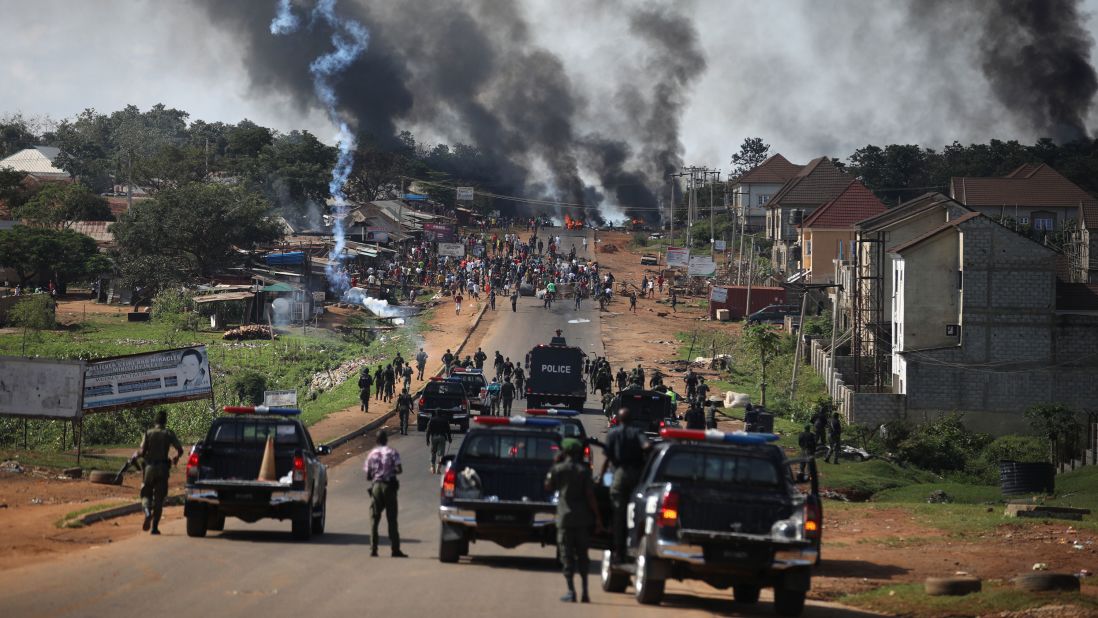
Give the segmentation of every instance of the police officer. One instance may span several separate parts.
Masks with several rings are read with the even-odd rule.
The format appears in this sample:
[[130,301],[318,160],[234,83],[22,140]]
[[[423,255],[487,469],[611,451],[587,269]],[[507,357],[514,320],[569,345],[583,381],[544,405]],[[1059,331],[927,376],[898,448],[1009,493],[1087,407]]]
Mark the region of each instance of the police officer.
[[618,424],[607,433],[606,456],[600,477],[604,474],[608,466],[612,465],[614,469],[610,493],[613,510],[613,538],[612,557],[614,561],[620,563],[625,555],[626,541],[626,510],[632,493],[639,479],[650,444],[641,428],[631,423],[631,414],[628,408],[622,407],[618,412]]
[[382,366],[378,364],[377,370],[374,372],[373,379],[376,389],[375,399],[381,400],[384,394],[384,372]]
[[373,379],[367,366],[361,372],[358,382],[361,411],[368,412],[368,410]]
[[817,411],[812,420],[814,427],[817,445],[823,445],[827,443],[826,438],[826,431],[828,420],[826,410],[822,405]]
[[694,399],[698,383],[698,376],[691,367],[688,371],[684,379],[687,389],[687,399]]
[[752,404],[748,403],[745,408],[745,414],[744,419],[745,427],[745,431],[750,432],[755,431],[758,420],[758,411]]
[[409,418],[413,403],[412,398],[406,386],[397,398],[396,407],[398,413],[400,424],[400,435],[408,435],[408,430]]
[[706,425],[706,420],[699,403],[695,401],[691,403],[689,408],[684,418],[687,429],[705,429]]
[[699,402],[703,402],[707,401],[708,393],[710,389],[708,385],[703,377],[699,376],[699,383],[696,389],[696,397]]
[[625,367],[620,367],[616,375],[617,387],[619,391],[624,390],[627,385],[628,385],[629,377],[624,368]]
[[451,366],[455,359],[454,355],[448,348],[441,358],[444,364],[444,369],[448,372]]
[[[801,456],[806,458],[810,457],[814,457],[817,446],[816,437],[813,432],[813,428],[811,424],[804,424],[804,430],[798,435],[798,445],[801,451]],[[803,474],[805,470],[805,464],[801,463],[800,472]]]
[[[159,535],[158,525],[161,518],[164,500],[167,494],[170,468],[176,464],[183,453],[182,445],[174,432],[166,428],[167,416],[165,411],[159,410],[156,415],[154,427],[146,432],[134,459],[141,457],[144,461],[143,482],[140,490],[140,494],[144,516],[142,529],[146,531],[151,530],[152,535]],[[176,449],[176,456],[169,460],[169,448]]]
[[514,373],[514,380],[517,397],[520,399],[524,398],[524,394],[525,372],[520,361],[516,366]]
[[708,408],[706,414],[706,429],[717,429],[717,404],[714,402],[707,402]]
[[558,552],[568,591],[560,600],[566,602],[577,602],[573,578],[576,572],[580,573],[581,591],[580,602],[589,604],[588,584],[590,529],[593,523],[598,531],[603,527],[594,492],[593,481],[583,460],[583,443],[573,438],[567,438],[562,441],[560,450],[545,480],[546,491],[559,491],[556,518]]
[[423,381],[425,367],[428,357],[423,348],[422,347],[416,356],[416,362],[418,374],[418,379]]
[[430,454],[430,469],[432,474],[436,474],[440,471],[442,460],[446,453],[447,445],[453,441],[449,422],[443,415],[433,415],[427,425],[425,435]]
[[502,407],[503,415],[507,417],[511,417],[511,410],[516,388],[509,378],[502,383],[500,390],[500,397],[502,401]]
[[840,462],[842,425],[839,413],[834,412],[828,427],[830,438],[829,443],[830,449],[824,461],[829,461],[832,456],[834,457],[834,464],[838,465]]
[[403,389],[409,389],[413,374],[413,370],[410,364],[405,364],[402,371],[403,383]]
[[473,358],[476,369],[483,369],[484,362],[487,358],[487,356],[479,346]]
[[386,431],[382,429],[377,436],[377,446],[367,455],[364,467],[368,481],[372,482],[370,493],[372,498],[371,513],[371,556],[378,556],[379,528],[382,515],[386,517],[392,557],[407,557],[400,549],[400,540],[398,526],[398,499],[399,483],[396,477],[403,472],[399,453],[387,445],[388,439]]

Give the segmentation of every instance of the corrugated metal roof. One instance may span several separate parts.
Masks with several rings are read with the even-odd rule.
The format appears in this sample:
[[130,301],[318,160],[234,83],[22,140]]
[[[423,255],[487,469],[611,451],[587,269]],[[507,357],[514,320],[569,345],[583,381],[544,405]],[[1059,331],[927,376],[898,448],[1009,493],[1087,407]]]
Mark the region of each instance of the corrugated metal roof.
[[22,150],[0,160],[0,168],[11,168],[17,171],[33,175],[57,178],[68,178],[69,174],[63,170],[54,166],[53,162],[60,152],[57,147],[37,146]]
[[199,304],[212,302],[235,301],[254,298],[253,292],[224,292],[226,293],[210,294],[193,297],[194,302]]
[[88,236],[92,238],[98,243],[110,244],[114,242],[113,234],[109,230],[109,226],[115,222],[109,221],[74,221],[68,223],[69,229]]

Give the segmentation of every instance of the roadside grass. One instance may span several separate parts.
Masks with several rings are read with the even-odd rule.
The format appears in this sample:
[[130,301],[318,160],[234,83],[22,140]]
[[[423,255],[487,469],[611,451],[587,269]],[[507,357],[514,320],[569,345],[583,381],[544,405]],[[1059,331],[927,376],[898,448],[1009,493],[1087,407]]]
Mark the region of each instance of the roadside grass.
[[841,603],[892,615],[930,617],[996,615],[1002,612],[1015,611],[1051,605],[1060,606],[1072,605],[1087,610],[1098,610],[1098,599],[1084,594],[1055,592],[1043,593],[1030,593],[1015,589],[1005,582],[985,581],[982,591],[963,596],[930,596],[924,592],[922,584],[901,584],[885,586],[869,591],[844,596],[839,599]]
[[[0,449],[0,461],[14,460],[25,466],[60,469],[72,468],[77,467],[75,451],[27,450],[12,448]],[[91,453],[84,453],[81,459],[81,466],[85,468],[113,471],[120,469],[126,462],[126,457],[113,456]]]
[[111,501],[113,502],[101,503],[85,507],[68,513],[54,523],[56,528],[81,528],[86,525],[80,519],[87,515],[111,509],[128,504],[130,502],[120,501]]
[[[128,323],[124,314],[94,314],[82,323],[39,334],[27,341],[27,355],[42,358],[89,360],[192,345],[206,345],[209,354],[216,409],[211,411],[209,399],[167,405],[169,424],[186,441],[200,439],[222,406],[242,403],[232,387],[236,376],[253,371],[265,377],[267,389],[297,389],[304,423],[314,424],[329,414],[357,403],[357,385],[353,375],[335,387],[313,390],[310,385],[314,377],[357,358],[366,358],[371,366],[390,361],[398,351],[406,358],[412,358],[432,315],[429,310],[403,328],[381,333],[367,344],[331,331],[309,327],[305,336],[299,329],[281,333],[276,340],[223,341],[222,331],[194,330],[179,331],[157,321]],[[134,446],[151,420],[152,409],[92,414],[86,421],[85,448],[101,448],[104,444]],[[72,433],[62,446],[63,422],[33,420],[29,422],[28,445],[35,455],[19,449],[25,459],[56,451],[69,452]],[[0,445],[8,449],[23,446],[23,423],[17,419],[0,419]],[[20,355],[22,334],[0,333],[0,355]],[[57,453],[55,460],[41,464],[50,467],[65,467],[67,454]]]
[[824,462],[818,459],[817,464],[819,469],[821,486],[844,495],[854,501],[866,501],[887,490],[906,487],[915,484],[933,482],[936,477],[931,473],[911,468],[906,468],[881,460],[872,460],[864,462],[847,462],[837,465]]

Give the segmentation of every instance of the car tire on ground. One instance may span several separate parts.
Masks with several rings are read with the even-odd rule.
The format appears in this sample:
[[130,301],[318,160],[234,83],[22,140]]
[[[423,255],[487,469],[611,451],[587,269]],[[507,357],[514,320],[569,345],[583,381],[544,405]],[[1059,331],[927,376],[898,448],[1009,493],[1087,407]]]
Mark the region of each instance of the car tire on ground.
[[924,590],[927,595],[936,596],[961,596],[980,591],[982,587],[981,580],[975,577],[961,576],[954,577],[928,577],[925,581],[924,586]]
[[733,587],[734,602],[738,603],[747,604],[753,604],[758,602],[760,594],[760,587],[752,585],[738,585]]
[[121,484],[119,475],[115,472],[93,470],[89,472],[88,478],[89,482],[100,484],[118,485]]
[[309,505],[303,505],[298,507],[292,517],[292,535],[295,540],[304,541],[310,540],[312,533],[312,513]]
[[318,510],[313,514],[312,523],[312,533],[316,535],[320,535],[324,533],[326,524],[326,497],[321,503]]
[[458,562],[462,553],[462,540],[445,540],[445,528],[440,526],[439,561],[442,563],[454,563]]
[[648,537],[642,539],[635,565],[634,584],[635,598],[639,603],[647,605],[657,605],[663,600],[666,580],[652,577],[653,568],[659,559],[653,556],[648,550]]
[[600,572],[601,587],[603,591],[613,593],[619,593],[624,592],[629,582],[628,574],[615,570],[611,568],[611,554],[610,550],[604,550],[603,555]]
[[186,530],[187,536],[197,538],[205,537],[207,532],[208,515],[207,510],[204,506],[194,505],[189,511],[186,516]]
[[1060,573],[1037,572],[1024,574],[1011,580],[1017,588],[1030,592],[1055,591],[1078,591],[1080,587],[1080,580],[1072,574]]
[[774,591],[774,606],[777,613],[782,616],[800,616],[804,608],[806,596],[806,592],[802,590],[792,590],[780,587],[776,587]]
[[226,518],[224,514],[217,512],[210,512],[207,522],[207,529],[211,531],[223,531],[224,529]]

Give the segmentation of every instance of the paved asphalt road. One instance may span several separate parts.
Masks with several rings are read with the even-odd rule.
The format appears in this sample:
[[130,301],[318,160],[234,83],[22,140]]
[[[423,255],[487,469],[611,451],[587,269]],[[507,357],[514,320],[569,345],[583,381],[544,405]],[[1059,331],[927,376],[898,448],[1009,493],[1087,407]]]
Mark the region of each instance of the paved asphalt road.
[[[65,559],[7,571],[0,576],[0,616],[268,616],[429,616],[436,612],[449,617],[517,614],[524,617],[561,615],[567,608],[585,615],[660,616],[730,614],[748,609],[748,615],[774,616],[767,594],[756,608],[734,606],[729,591],[714,590],[703,584],[669,582],[664,607],[640,607],[630,595],[603,593],[598,587],[596,552],[592,552],[592,605],[562,606],[558,599],[565,587],[553,560],[553,547],[525,546],[510,550],[484,542],[473,544],[469,557],[448,566],[437,562],[439,478],[429,474],[425,440],[414,432],[390,443],[401,452],[405,471],[400,492],[400,527],[407,559],[391,559],[385,546],[377,558],[369,557],[369,503],[361,458],[353,458],[330,470],[327,533],[305,544],[291,541],[288,522],[268,521],[251,524],[229,519],[225,531],[199,539],[186,538],[182,520],[165,526],[161,537],[140,536],[72,555]],[[555,329],[562,328],[570,344],[581,346],[587,353],[602,353],[598,312],[589,300],[578,313],[569,301],[557,303],[547,311],[533,298],[521,298],[518,313],[512,313],[506,300],[497,304],[500,314],[482,345],[490,359],[496,349],[513,360],[522,359],[535,344],[547,342]],[[806,610],[805,616],[852,616],[848,608],[815,604]],[[604,436],[606,422],[594,411],[584,418],[590,435]],[[560,231],[565,249],[576,232]]]

